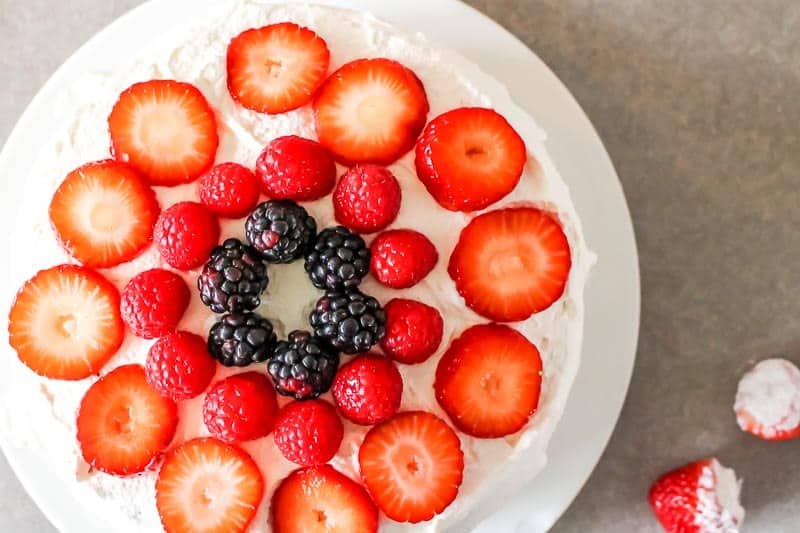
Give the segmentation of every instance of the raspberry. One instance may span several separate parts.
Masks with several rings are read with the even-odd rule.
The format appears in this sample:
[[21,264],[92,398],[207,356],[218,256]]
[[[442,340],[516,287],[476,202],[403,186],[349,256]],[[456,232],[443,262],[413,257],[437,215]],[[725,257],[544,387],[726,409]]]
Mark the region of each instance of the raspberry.
[[203,205],[193,202],[181,202],[172,206],[161,213],[155,227],[154,238],[159,252],[166,262],[177,269],[187,270],[198,267],[206,261],[211,251],[219,240],[220,230],[218,222],[214,216]]
[[202,176],[199,181],[199,194],[200,202],[212,212],[222,217],[235,218],[240,218],[245,216],[254,209],[258,201],[260,193],[260,185],[254,173],[246,167],[236,163],[223,163],[213,167]]
[[331,404],[322,400],[315,399],[304,401],[295,401],[288,404],[281,409],[276,422],[274,438],[276,445],[286,459],[302,466],[307,466],[323,464],[329,461],[337,452],[341,443],[344,431],[342,422]]
[[184,331],[178,331],[162,337],[152,345],[148,353],[145,366],[147,380],[150,385],[163,396],[177,401],[195,397],[204,391],[213,377],[216,369],[216,362],[208,353],[204,339],[198,335]]
[[437,351],[443,336],[443,320],[438,310],[421,302],[413,300],[398,298],[390,301],[385,305],[386,319],[386,334],[379,344],[385,353],[397,361],[406,364],[414,364],[424,362]]
[[178,274],[162,269],[153,269],[141,273],[132,278],[125,287],[121,296],[121,314],[124,321],[137,336],[147,339],[151,339],[163,336],[174,331],[188,306],[190,298],[190,294],[187,284]]
[[438,252],[429,239],[422,234],[412,230],[403,229],[387,231],[378,236],[371,245],[371,273],[380,282],[389,287],[397,289],[409,288],[417,283],[427,275],[433,268],[438,260]]
[[400,406],[403,388],[402,378],[396,366],[390,359],[374,353],[368,353],[356,357],[340,369],[334,381],[332,391],[334,399],[343,416],[354,423],[362,425],[373,425],[388,419],[397,412]]
[[394,176],[388,169],[376,165],[364,164],[354,166],[343,175],[335,188],[333,199],[335,217],[338,222],[359,233],[371,233],[382,230],[394,221],[399,211],[401,203],[401,192],[399,184]]
[[269,434],[273,430],[278,411],[276,393],[268,377],[262,373],[251,371],[233,375],[214,384],[205,397],[203,405],[203,417],[205,424],[211,435],[229,443],[246,441],[260,438]]
[[289,199],[297,201],[309,201],[318,199],[330,193],[334,186],[336,175],[336,168],[332,155],[320,144],[311,140],[295,136],[286,136],[275,139],[266,147],[257,160],[256,174],[260,178],[264,192],[273,199]]

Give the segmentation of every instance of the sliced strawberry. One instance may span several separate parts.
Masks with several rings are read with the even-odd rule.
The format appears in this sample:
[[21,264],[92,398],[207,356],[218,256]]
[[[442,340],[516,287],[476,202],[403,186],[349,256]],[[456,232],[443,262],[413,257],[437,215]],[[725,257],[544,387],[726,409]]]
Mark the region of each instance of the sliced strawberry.
[[85,461],[94,468],[110,474],[122,476],[138,473],[148,468],[172,440],[177,424],[177,408],[175,402],[163,398],[147,384],[143,367],[139,365],[126,365],[117,368],[101,378],[88,389],[81,402],[77,418],[77,437]]
[[457,244],[450,258],[448,270],[466,304],[478,314],[497,322],[510,322],[523,320],[547,308],[563,295],[571,266],[571,255],[569,243],[559,223],[549,214],[533,207],[518,207],[488,212],[472,220],[461,233]]
[[460,108],[442,114],[430,122],[425,129],[416,146],[416,166],[418,177],[441,206],[452,211],[473,211],[482,209],[504,197],[515,188],[520,179],[526,159],[526,148],[522,139],[505,119],[493,110],[482,108]]
[[437,400],[457,428],[470,435],[481,438],[497,438],[519,431],[528,421],[538,407],[542,380],[542,362],[538,349],[521,334],[505,325],[494,324],[472,326],[454,340],[438,364],[434,386]]
[[202,93],[191,84],[170,80],[151,80],[134,84],[121,93],[108,118],[112,154],[117,160],[129,163],[154,185],[172,186],[193,181],[212,166],[219,141],[214,113]]
[[777,358],[761,360],[743,376],[739,382],[735,399],[734,409],[739,427],[744,431],[765,440],[776,441],[795,439],[800,436],[800,370],[789,360]]
[[274,533],[375,533],[378,528],[378,511],[362,486],[328,465],[297,469],[283,480],[273,495],[271,509],[271,523]]
[[73,265],[61,265],[39,272],[24,284],[17,295],[9,314],[9,340],[22,362],[38,374],[52,379],[79,380],[97,373],[118,349],[124,339],[124,326],[119,311],[120,297],[116,288],[99,274],[87,268]]
[[389,518],[396,521],[416,523],[430,519],[447,508],[456,497],[463,478],[464,459],[458,436],[446,423],[433,414],[421,411],[411,411],[397,414],[391,419],[372,428],[366,435],[359,452],[359,462],[361,475],[373,500]]
[[297,108],[309,102],[327,74],[330,55],[325,41],[309,29],[289,22],[285,22],[245,31],[232,39],[227,50],[227,82],[231,97],[245,107],[259,112],[277,114]]
[[429,107],[424,87],[414,72],[397,62],[389,59],[379,58],[356,60],[343,66],[329,77],[319,90],[313,104],[319,141],[333,152],[338,161],[344,164],[365,163],[389,165],[411,149],[425,123]]
[[256,514],[264,492],[264,482],[258,466],[247,453],[235,446],[226,444],[212,437],[189,440],[168,453],[161,468],[156,484],[156,503],[162,524],[167,533],[237,533],[244,532]]

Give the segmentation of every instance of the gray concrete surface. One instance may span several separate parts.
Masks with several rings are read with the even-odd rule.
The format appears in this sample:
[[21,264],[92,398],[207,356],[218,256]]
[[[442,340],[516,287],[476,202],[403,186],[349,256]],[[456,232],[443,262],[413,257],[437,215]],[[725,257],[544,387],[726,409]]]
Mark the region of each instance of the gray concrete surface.
[[[555,532],[658,532],[645,501],[646,488],[661,471],[711,453],[735,467],[745,481],[743,497],[748,513],[745,531],[775,533],[800,530],[800,447],[797,442],[773,444],[758,441],[739,432],[732,420],[731,404],[738,376],[754,360],[782,354],[800,363],[800,15],[800,3],[794,0],[469,0],[471,4],[506,26],[541,56],[574,93],[598,129],[616,165],[626,191],[638,235],[643,280],[643,315],[638,359],[628,400],[608,449],[586,487],[555,528]],[[0,0],[0,143],[5,139],[19,114],[49,74],[87,38],[139,0]],[[4,459],[0,460],[0,532],[53,531],[22,489]]]

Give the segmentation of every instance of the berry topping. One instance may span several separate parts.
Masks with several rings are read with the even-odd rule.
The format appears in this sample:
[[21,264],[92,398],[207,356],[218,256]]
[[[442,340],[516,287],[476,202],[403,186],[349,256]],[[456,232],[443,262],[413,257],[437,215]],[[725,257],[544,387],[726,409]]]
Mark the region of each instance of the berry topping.
[[171,80],[151,80],[146,82],[136,83],[121,93],[108,118],[112,155],[118,160],[130,164],[154,185],[172,186],[193,181],[213,165],[219,141],[216,120],[213,111],[200,91],[190,84]]
[[260,438],[269,434],[273,429],[278,411],[278,406],[275,391],[267,376],[259,372],[251,371],[233,375],[214,384],[204,398],[203,409],[203,420],[210,434],[226,442],[241,442]]
[[429,520],[449,506],[456,497],[463,478],[464,459],[459,439],[453,430],[441,419],[430,413],[419,411],[399,413],[387,421],[372,428],[365,437],[360,449],[358,458],[362,478],[372,499],[389,518],[396,521],[416,523]]
[[177,401],[196,397],[206,389],[215,374],[216,366],[214,360],[209,356],[204,339],[196,334],[183,331],[177,331],[161,338],[152,345],[148,353],[145,366],[147,381],[153,388],[163,396]]
[[254,173],[249,169],[239,164],[230,162],[217,165],[208,170],[199,180],[199,194],[200,202],[213,213],[221,217],[234,218],[240,218],[245,216],[256,206],[260,193],[260,184]]
[[386,319],[386,334],[379,344],[385,353],[400,363],[413,364],[424,362],[436,352],[442,340],[443,334],[443,320],[438,310],[421,302],[413,300],[398,298],[390,301],[385,305]]
[[312,201],[328,195],[333,189],[336,177],[336,168],[334,160],[329,151],[318,142],[296,136],[286,136],[272,140],[259,157],[256,164],[256,172],[261,181],[264,192],[273,199],[287,199],[297,201]]
[[98,372],[120,347],[124,337],[124,324],[119,313],[120,297],[116,288],[99,274],[87,268],[73,265],[61,265],[39,272],[24,284],[18,293],[11,308],[8,321],[9,342],[21,361],[37,374],[51,379],[80,380]]
[[255,516],[264,494],[264,480],[257,465],[248,454],[234,445],[226,444],[214,438],[208,437],[190,440],[171,450],[166,456],[156,482],[156,504],[161,521],[166,533],[244,533]]
[[236,313],[225,315],[210,328],[208,340],[208,349],[212,356],[225,366],[236,366],[241,367],[266,361],[271,355],[277,344],[277,337],[271,322],[255,313]]
[[299,400],[314,398],[329,390],[339,364],[339,356],[326,341],[313,336],[308,332],[296,330],[290,333],[287,341],[279,341],[271,358],[268,365],[268,372],[280,394],[293,397]]
[[336,404],[345,418],[359,425],[372,425],[382,422],[395,414],[400,406],[403,388],[403,381],[395,364],[389,359],[380,355],[369,353],[358,356],[342,367],[334,380],[332,391]]
[[121,297],[121,314],[124,321],[137,336],[147,339],[151,339],[163,336],[175,330],[189,305],[190,293],[188,286],[181,276],[169,271],[161,269],[152,269],[136,275],[126,284]]
[[215,313],[251,311],[260,305],[260,296],[268,284],[267,269],[258,251],[236,239],[230,238],[210,252],[210,257],[197,281],[201,301]]
[[376,299],[363,293],[356,288],[352,288],[344,291],[327,291],[325,295],[319,299],[309,318],[311,326],[318,337],[326,339],[335,349],[348,354],[353,354],[367,351],[379,341],[385,334],[385,313]]
[[318,235],[314,244],[305,261],[305,269],[308,273],[314,286],[320,289],[340,290],[345,288],[356,287],[369,271],[370,259],[370,251],[361,237],[342,226],[323,229]]
[[207,259],[212,248],[218,244],[220,230],[218,222],[214,216],[201,204],[193,202],[180,202],[170,207],[161,213],[155,227],[155,240],[159,253],[168,264],[177,269],[186,270],[198,267]]
[[525,320],[533,314],[546,309],[561,297],[564,291],[571,267],[571,255],[568,241],[561,227],[552,215],[532,207],[519,207],[488,212],[473,219],[461,233],[457,244],[450,258],[448,270],[467,306],[482,316],[498,322],[511,322]]
[[152,242],[154,225],[160,209],[154,192],[130,166],[113,160],[106,160],[83,165],[69,173],[57,190],[51,201],[49,215],[59,241],[71,256],[87,266],[101,268],[110,267],[133,259]]
[[331,150],[339,161],[344,164],[363,163],[390,164],[412,148],[425,123],[429,107],[424,87],[418,77],[409,69],[395,61],[382,58],[370,59],[360,59],[346,64],[331,75],[320,88],[313,102],[317,132],[320,142]]
[[774,441],[791,439],[800,436],[800,370],[790,361],[783,359],[768,359],[760,362],[745,374],[739,382],[734,407],[738,424],[742,430],[766,440]]
[[147,384],[144,368],[139,365],[128,365],[119,367],[102,377],[89,388],[81,401],[77,417],[77,437],[84,460],[93,468],[109,474],[124,476],[141,472],[151,466],[173,438],[177,424],[177,408],[174,402],[161,396]]
[[399,212],[401,201],[401,189],[395,177],[388,169],[375,165],[366,164],[354,166],[343,175],[336,186],[333,197],[335,217],[338,222],[359,233],[369,233],[380,231],[393,222]]
[[435,247],[426,236],[416,231],[404,229],[386,231],[378,236],[371,245],[371,270],[373,277],[386,286],[397,289],[409,288],[423,279],[434,267],[438,260],[438,253]]
[[454,211],[473,211],[482,209],[503,198],[515,188],[521,177],[527,156],[524,142],[510,124],[500,115],[493,110],[480,108],[460,108],[445,113],[432,120],[426,127],[416,146],[416,163],[417,175],[433,197],[442,207]]
[[316,222],[304,208],[291,201],[285,200],[274,200],[260,204],[248,218],[245,226],[248,242],[261,253],[265,260],[271,263],[289,263],[304,256],[313,244],[317,229]]
[[331,460],[338,450],[343,438],[344,427],[332,404],[325,401],[316,399],[306,401],[289,403],[282,408],[277,418],[274,436],[275,444],[286,459],[302,466],[309,466],[323,464]]
[[245,31],[232,39],[227,49],[227,82],[231,97],[245,107],[258,112],[276,114],[295,109],[309,102],[327,74],[329,63],[329,52],[324,40],[307,28],[289,22],[285,22]]

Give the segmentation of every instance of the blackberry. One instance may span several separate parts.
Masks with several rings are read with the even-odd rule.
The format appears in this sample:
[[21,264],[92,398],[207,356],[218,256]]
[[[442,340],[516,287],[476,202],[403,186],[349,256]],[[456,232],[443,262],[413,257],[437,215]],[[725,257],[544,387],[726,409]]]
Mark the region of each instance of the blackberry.
[[363,239],[343,226],[337,226],[324,229],[317,237],[312,249],[306,257],[305,264],[305,269],[309,274],[312,282],[318,289],[340,290],[358,285],[363,277],[368,273],[370,261],[370,251]]
[[225,366],[246,366],[252,363],[258,363],[266,361],[272,354],[277,344],[277,338],[271,322],[257,314],[249,313],[237,313],[224,315],[210,330],[208,338],[208,349],[212,356]]
[[289,263],[304,256],[311,246],[316,235],[316,222],[305,209],[294,202],[287,200],[274,200],[259,204],[247,219],[245,226],[247,239],[250,244],[261,253],[265,260],[271,263]]
[[316,335],[327,340],[335,348],[347,354],[353,354],[367,351],[381,339],[385,333],[386,314],[376,299],[363,293],[355,288],[344,291],[328,291],[317,303],[309,318],[312,327]]
[[260,295],[269,283],[266,267],[257,250],[236,239],[228,239],[211,251],[210,259],[205,265],[201,274],[198,278],[197,284],[202,302],[216,313],[247,311],[255,309],[260,303]]
[[268,364],[268,372],[280,394],[293,397],[299,400],[314,398],[329,390],[337,370],[339,362],[338,353],[326,342],[322,339],[312,336],[309,332],[296,330],[290,333],[287,341],[279,341]]

